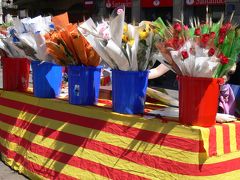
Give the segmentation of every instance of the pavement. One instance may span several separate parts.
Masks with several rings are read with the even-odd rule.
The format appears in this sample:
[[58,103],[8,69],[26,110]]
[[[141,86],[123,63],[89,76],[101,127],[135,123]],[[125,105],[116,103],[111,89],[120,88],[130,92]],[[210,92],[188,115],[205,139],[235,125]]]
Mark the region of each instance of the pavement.
[[2,162],[0,160],[0,180],[26,180],[28,179],[24,176],[19,174],[15,171],[14,171],[11,169],[6,165]]
[[[24,180],[28,179],[24,176],[19,174],[15,171],[10,168],[6,165],[0,160],[0,180]],[[2,88],[2,70],[0,67],[0,88]]]

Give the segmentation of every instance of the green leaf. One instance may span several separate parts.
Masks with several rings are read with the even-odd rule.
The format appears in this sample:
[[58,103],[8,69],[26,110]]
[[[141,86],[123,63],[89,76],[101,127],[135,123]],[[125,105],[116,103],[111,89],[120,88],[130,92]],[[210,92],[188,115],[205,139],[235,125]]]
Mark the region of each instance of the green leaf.
[[202,34],[206,34],[209,33],[209,25],[206,24],[202,26],[201,31]]
[[190,39],[191,38],[195,37],[194,36],[195,28],[190,28],[188,31]]
[[158,19],[153,22],[153,23],[157,28],[158,33],[162,36],[163,36],[165,31],[167,28],[166,24],[164,23],[161,17],[158,18]]

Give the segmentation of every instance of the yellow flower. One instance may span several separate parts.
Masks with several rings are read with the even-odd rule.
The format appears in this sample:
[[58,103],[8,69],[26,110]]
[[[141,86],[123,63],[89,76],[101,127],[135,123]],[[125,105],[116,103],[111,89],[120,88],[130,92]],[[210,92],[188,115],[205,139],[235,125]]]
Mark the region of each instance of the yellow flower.
[[142,31],[140,31],[139,36],[140,36],[140,40],[145,40],[148,36],[149,34],[150,33],[145,30]]
[[124,24],[123,31],[125,33],[129,32],[128,31],[128,25],[126,24]]
[[132,40],[128,41],[128,44],[131,46],[133,46],[134,42],[134,39],[130,39]]
[[128,42],[128,35],[127,34],[123,34],[122,37],[122,41],[126,43]]

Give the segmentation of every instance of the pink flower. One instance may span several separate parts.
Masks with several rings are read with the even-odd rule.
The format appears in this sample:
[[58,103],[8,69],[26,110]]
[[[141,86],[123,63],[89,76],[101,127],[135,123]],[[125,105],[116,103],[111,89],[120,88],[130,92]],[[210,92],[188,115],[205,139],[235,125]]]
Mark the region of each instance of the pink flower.
[[103,33],[103,38],[107,40],[111,39],[110,38],[110,32],[107,30],[106,29]]
[[181,27],[180,23],[175,23],[173,27],[175,31],[176,29],[177,32],[181,32],[182,30],[182,25]]
[[123,12],[124,14],[124,10],[122,9],[118,9],[117,12],[118,15],[122,14]]
[[214,48],[210,48],[208,52],[208,56],[213,56],[215,53],[215,49]]
[[187,59],[189,56],[187,51],[182,51],[181,54],[183,60]]
[[196,36],[200,36],[201,35],[201,31],[200,28],[199,28],[195,29],[194,35],[195,34]]
[[189,30],[189,27],[186,25],[184,25],[184,29],[185,31]]
[[106,22],[102,22],[104,23],[98,24],[97,29],[97,30],[99,34],[103,34],[104,31],[108,28],[108,24]]

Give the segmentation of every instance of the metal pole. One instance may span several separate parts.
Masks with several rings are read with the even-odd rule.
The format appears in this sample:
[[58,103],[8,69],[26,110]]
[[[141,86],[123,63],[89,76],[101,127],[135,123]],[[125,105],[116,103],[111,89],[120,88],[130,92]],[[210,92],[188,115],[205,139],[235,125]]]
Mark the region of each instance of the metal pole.
[[140,20],[140,14],[141,16],[140,12],[141,8],[140,0],[132,0],[132,17],[131,15],[132,22],[138,22],[139,24]]
[[173,19],[177,19],[181,20],[181,14],[185,13],[184,12],[184,2],[186,1],[182,0],[173,0]]
[[3,9],[2,2],[3,4],[2,0],[0,0],[0,24],[3,24]]
[[100,17],[104,17],[108,15],[107,13],[106,15],[106,10],[107,12],[105,1],[98,1],[96,2],[99,9],[98,16]]

